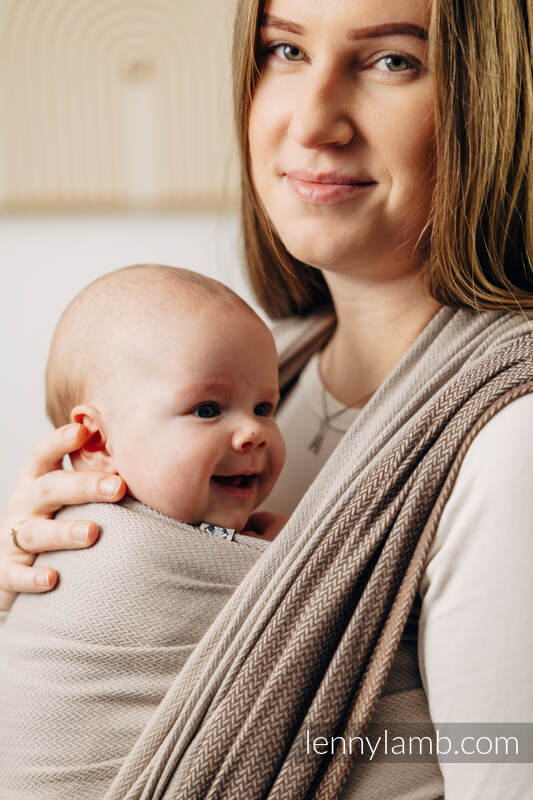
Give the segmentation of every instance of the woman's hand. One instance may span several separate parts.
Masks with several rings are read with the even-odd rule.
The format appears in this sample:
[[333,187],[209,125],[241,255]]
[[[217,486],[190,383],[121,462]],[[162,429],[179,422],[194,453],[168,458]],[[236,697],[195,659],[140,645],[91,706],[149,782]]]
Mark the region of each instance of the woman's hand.
[[[40,440],[29,463],[21,471],[18,485],[9,501],[4,519],[0,525],[0,611],[10,609],[17,592],[44,592],[54,587],[58,577],[55,571],[44,566],[32,567],[36,554],[47,551],[84,548],[93,544],[99,536],[98,526],[92,521],[66,521],[50,519],[61,506],[94,502],[113,502],[122,498],[126,490],[125,484],[119,476],[102,473],[66,471],[62,469],[62,457],[79,449],[90,434],[84,426],[75,423],[58,428]],[[11,531],[16,525],[17,541],[23,550],[15,547]]]

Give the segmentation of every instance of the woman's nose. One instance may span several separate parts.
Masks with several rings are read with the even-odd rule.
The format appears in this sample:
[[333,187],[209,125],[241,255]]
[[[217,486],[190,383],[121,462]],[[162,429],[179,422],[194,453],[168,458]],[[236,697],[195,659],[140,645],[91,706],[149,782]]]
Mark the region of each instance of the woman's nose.
[[236,451],[241,452],[263,448],[267,446],[267,438],[261,424],[250,423],[242,425],[233,433],[232,440],[232,446]]
[[346,87],[339,86],[339,78],[335,83],[334,76],[325,70],[312,73],[313,67],[309,67],[309,75],[303,83],[294,104],[288,130],[289,136],[303,148],[316,148],[330,145],[337,146],[345,146],[353,140],[354,128],[349,109],[346,104],[347,95]]

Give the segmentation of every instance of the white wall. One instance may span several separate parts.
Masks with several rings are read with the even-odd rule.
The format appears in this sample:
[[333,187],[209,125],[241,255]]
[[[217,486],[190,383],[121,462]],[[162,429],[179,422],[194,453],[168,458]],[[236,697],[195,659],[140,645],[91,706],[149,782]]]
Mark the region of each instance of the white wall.
[[241,271],[238,221],[235,214],[190,214],[148,215],[140,214],[85,216],[0,217],[0,266],[2,281],[2,298],[0,308],[1,359],[0,430],[2,444],[0,454],[0,512],[17,479],[18,470],[29,457],[36,439],[51,427],[44,414],[43,374],[51,335],[61,312],[77,291],[96,277],[117,267],[148,261],[192,268],[219,279],[250,299]]

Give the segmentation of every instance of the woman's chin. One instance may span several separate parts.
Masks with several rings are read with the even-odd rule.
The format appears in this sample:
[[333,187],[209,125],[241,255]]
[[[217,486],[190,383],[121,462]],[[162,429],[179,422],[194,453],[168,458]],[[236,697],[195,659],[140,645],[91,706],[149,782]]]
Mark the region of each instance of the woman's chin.
[[323,271],[340,272],[349,272],[357,269],[357,263],[361,261],[364,263],[368,263],[367,249],[362,242],[347,242],[346,238],[339,240],[330,240],[325,237],[321,237],[319,231],[315,231],[314,235],[310,233],[302,239],[288,241],[289,237],[283,240],[287,249],[293,258],[303,263]]
[[354,219],[353,226],[347,231],[346,220],[323,217],[296,216],[289,213],[283,217],[272,220],[276,232],[287,250],[296,259],[317,269],[346,270],[346,265],[361,258],[368,259],[370,252],[375,250],[377,233],[371,226],[358,223]]

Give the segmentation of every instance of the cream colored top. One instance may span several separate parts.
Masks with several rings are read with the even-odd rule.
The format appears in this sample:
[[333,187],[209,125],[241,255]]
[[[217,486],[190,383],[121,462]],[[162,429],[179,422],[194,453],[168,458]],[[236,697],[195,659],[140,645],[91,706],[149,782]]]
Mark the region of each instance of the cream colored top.
[[[527,395],[501,410],[476,437],[466,456],[440,522],[420,588],[422,605],[418,631],[418,655],[419,667],[433,722],[530,722],[533,729],[533,627],[530,621],[533,591],[533,395]],[[358,409],[348,409],[333,419],[317,455],[309,449],[323,419],[323,390],[316,355],[311,358],[278,414],[278,422],[287,444],[288,457],[283,473],[264,506],[289,515],[357,415]],[[533,764],[477,763],[460,764],[441,761],[446,800],[527,800],[533,797]],[[332,395],[326,394],[326,406],[329,417],[343,408]],[[404,798],[400,788],[389,796]]]

